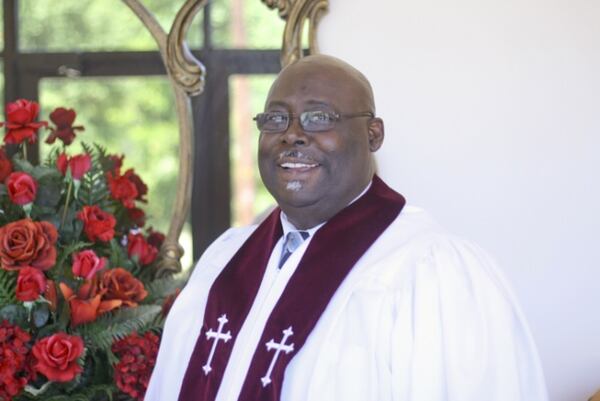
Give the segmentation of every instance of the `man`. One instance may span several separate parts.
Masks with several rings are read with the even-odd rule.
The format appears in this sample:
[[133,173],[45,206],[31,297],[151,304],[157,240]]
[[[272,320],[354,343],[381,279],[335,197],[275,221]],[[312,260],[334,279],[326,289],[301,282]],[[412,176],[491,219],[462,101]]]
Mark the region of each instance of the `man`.
[[542,401],[547,399],[541,369],[529,331],[511,293],[488,256],[475,246],[447,235],[420,209],[405,205],[405,200],[374,175],[373,153],[383,144],[384,122],[376,117],[372,89],[366,78],[353,67],[331,56],[309,56],[284,69],[272,85],[264,111],[255,118],[259,129],[259,167],[263,181],[280,206],[258,226],[230,229],[208,248],[168,316],[156,367],[146,397],[146,401],[269,400],[300,401]]

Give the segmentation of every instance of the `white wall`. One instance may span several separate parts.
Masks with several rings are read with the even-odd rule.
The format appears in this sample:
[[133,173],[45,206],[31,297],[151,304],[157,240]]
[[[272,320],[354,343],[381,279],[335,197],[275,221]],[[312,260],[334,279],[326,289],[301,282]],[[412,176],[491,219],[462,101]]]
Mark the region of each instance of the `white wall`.
[[386,141],[378,159],[382,176],[413,203],[426,207],[446,227],[481,244],[500,262],[517,292],[538,344],[552,401],[585,400],[600,387],[600,99],[600,0],[422,0],[417,2],[376,0],[330,0],[330,13],[322,21],[319,33],[322,52],[342,57],[362,70],[373,82],[379,114],[386,122]]

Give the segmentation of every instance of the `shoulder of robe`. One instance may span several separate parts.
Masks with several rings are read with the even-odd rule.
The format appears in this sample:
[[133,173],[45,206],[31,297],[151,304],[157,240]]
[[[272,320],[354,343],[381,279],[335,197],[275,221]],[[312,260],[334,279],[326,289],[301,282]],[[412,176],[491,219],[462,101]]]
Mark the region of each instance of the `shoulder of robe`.
[[415,286],[430,285],[468,289],[472,289],[475,284],[477,288],[494,289],[500,295],[513,299],[512,293],[495,261],[479,246],[469,241],[450,234],[435,222],[427,212],[414,206],[407,206],[400,215],[381,236],[381,241],[375,244],[373,252],[379,258],[372,268],[365,269],[366,273],[393,291],[404,291]]
[[190,281],[192,281],[204,272],[208,270],[212,267],[221,268],[231,259],[236,252],[258,226],[259,225],[253,225],[242,227],[231,227],[222,234],[207,248],[198,261],[195,266]]

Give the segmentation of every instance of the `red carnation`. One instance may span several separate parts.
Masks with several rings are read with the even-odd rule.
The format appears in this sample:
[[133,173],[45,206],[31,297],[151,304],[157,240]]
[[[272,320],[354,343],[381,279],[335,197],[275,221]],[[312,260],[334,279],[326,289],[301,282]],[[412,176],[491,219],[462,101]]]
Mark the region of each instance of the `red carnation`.
[[84,344],[82,339],[78,336],[72,336],[65,333],[59,332],[41,340],[34,345],[32,352],[36,360],[34,368],[37,372],[41,373],[51,381],[62,382],[68,382],[72,380],[82,371],[82,367],[78,364],[77,360],[82,354],[84,350]]
[[76,135],[75,131],[84,131],[84,126],[72,126],[76,117],[76,112],[72,109],[67,109],[59,107],[50,114],[50,119],[57,127],[50,127],[51,133],[45,142],[52,145],[58,137],[65,145],[70,145],[74,139]]
[[119,362],[114,366],[114,377],[117,386],[120,390],[138,401],[142,401],[146,392],[152,371],[156,362],[159,345],[159,338],[151,332],[147,332],[142,336],[134,332],[126,337],[114,343],[112,347],[113,353],[119,358]]
[[86,250],[79,252],[72,255],[72,272],[75,277],[81,277],[89,280],[93,278],[96,273],[105,267],[107,259],[103,257],[98,257],[93,250]]
[[12,202],[18,205],[25,205],[33,202],[36,198],[38,185],[36,180],[28,174],[23,172],[12,172],[6,180],[6,185],[9,196]]
[[16,298],[21,301],[25,302],[30,301],[34,301],[39,298],[40,294],[45,292],[47,285],[47,281],[43,272],[37,269],[30,267],[25,267],[19,271],[16,290]]
[[30,143],[35,143],[37,132],[41,126],[47,126],[47,122],[43,121],[39,122],[34,122],[39,113],[39,107],[38,103],[19,98],[16,102],[10,103],[6,106],[6,116],[7,120],[5,124],[7,131],[4,138],[4,142],[8,144],[20,144],[26,140]]
[[91,168],[91,159],[90,155],[86,154],[81,154],[70,157],[67,157],[65,153],[61,153],[57,159],[56,164],[57,164],[57,168],[61,173],[62,175],[66,175],[67,169],[68,167],[70,169],[72,178],[75,180],[81,180],[84,174],[88,172]]
[[139,175],[136,174],[133,169],[128,169],[123,176],[125,177],[135,185],[137,191],[137,195],[136,199],[143,202],[147,202],[147,200],[142,198],[148,193],[148,188]]
[[115,200],[121,201],[126,208],[131,208],[135,206],[134,202],[138,197],[138,192],[135,183],[131,181],[128,177],[119,174],[115,172],[109,172],[107,175],[108,182],[111,195]]
[[30,357],[30,351],[27,345],[31,338],[29,334],[17,326],[14,326],[3,320],[0,324],[0,400],[11,400],[21,392],[32,376],[32,372],[29,366],[28,361]]
[[155,247],[149,244],[141,233],[135,234],[130,233],[128,236],[128,242],[127,246],[128,252],[129,257],[133,258],[134,256],[138,258],[140,265],[147,265],[151,263],[155,260],[159,250]]
[[115,233],[114,228],[116,224],[116,220],[113,215],[100,209],[99,207],[94,205],[95,206],[84,206],[82,210],[77,215],[78,218],[84,222],[84,233],[90,241],[97,241],[108,242],[113,238]]
[[13,170],[12,162],[11,161],[8,157],[3,146],[1,147],[0,148],[0,182],[4,182],[5,180],[8,176]]

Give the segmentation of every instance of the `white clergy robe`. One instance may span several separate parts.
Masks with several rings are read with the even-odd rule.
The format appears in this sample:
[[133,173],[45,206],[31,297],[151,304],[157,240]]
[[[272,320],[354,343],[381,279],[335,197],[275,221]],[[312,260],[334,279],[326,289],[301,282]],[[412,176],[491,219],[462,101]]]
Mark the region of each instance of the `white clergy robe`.
[[[337,290],[302,348],[285,369],[281,401],[544,401],[547,397],[541,367],[532,338],[521,311],[510,289],[489,256],[475,245],[447,234],[420,208],[405,206],[401,213],[359,260]],[[145,401],[176,401],[193,350],[201,329],[208,294],[214,280],[256,227],[229,229],[209,247],[199,261],[187,285],[174,304],[167,319],[156,366],[146,396]],[[274,248],[256,298],[238,336],[217,395],[217,401],[237,401],[251,359],[260,339],[266,320],[311,241],[312,235],[289,258],[280,270],[277,265],[281,251],[281,240]]]

